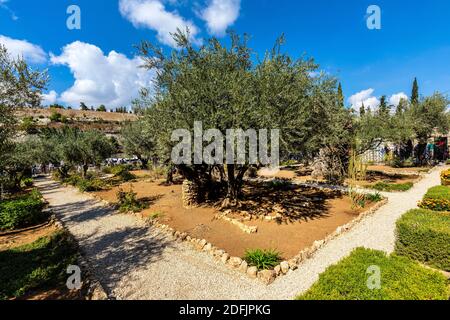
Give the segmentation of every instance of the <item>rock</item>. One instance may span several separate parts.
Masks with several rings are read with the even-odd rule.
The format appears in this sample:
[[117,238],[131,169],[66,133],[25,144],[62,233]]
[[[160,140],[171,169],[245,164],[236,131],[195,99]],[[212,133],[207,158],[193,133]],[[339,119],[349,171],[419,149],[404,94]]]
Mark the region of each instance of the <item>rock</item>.
[[281,267],[282,266],[278,265],[274,268],[274,270],[277,276],[279,276],[281,273]]
[[241,272],[246,273],[248,268],[248,263],[246,261],[242,261],[241,266],[240,264],[239,271]]
[[180,240],[181,240],[183,241],[187,239],[187,233],[181,233],[180,236]]
[[211,252],[212,246],[209,242],[208,244],[207,244],[203,247],[203,251],[209,252],[210,250]]
[[226,253],[224,253],[221,258],[221,260],[224,264],[228,262],[227,261],[229,260],[229,255]]
[[258,279],[260,279],[264,284],[268,285],[270,284],[276,279],[276,275],[275,271],[271,270],[262,270],[264,271],[259,271],[257,275]]
[[225,255],[225,251],[220,249],[216,249],[213,254],[215,257],[222,257],[223,255],[224,253]]
[[281,271],[284,275],[285,274],[289,271],[290,268],[288,262],[284,261],[280,263]]
[[242,263],[242,259],[238,257],[231,257],[228,262],[228,265],[233,268],[235,269],[239,268]]
[[199,243],[200,249],[202,249],[207,245],[207,241],[204,239],[202,239]]
[[288,262],[289,268],[292,270],[296,270],[298,268],[298,264],[296,259],[290,259]]
[[247,271],[247,275],[252,278],[257,278],[258,271],[257,267],[253,267],[255,266],[251,267],[248,267]]

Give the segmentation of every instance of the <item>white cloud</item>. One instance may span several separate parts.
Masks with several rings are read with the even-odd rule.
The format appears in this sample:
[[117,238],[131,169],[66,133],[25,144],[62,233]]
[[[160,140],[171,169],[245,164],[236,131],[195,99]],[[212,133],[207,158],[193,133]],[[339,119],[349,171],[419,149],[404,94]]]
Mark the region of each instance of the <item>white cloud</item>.
[[397,107],[402,99],[404,100],[408,100],[408,96],[403,92],[399,92],[401,93],[393,94],[389,99],[389,104],[394,106]]
[[31,63],[44,63],[47,59],[47,55],[45,51],[39,46],[31,43],[25,40],[19,40],[10,38],[6,36],[0,35],[0,44],[3,44],[8,50],[8,51],[12,57],[23,56],[25,60]]
[[178,28],[184,31],[188,26],[191,36],[191,40],[195,43],[201,43],[196,37],[199,31],[193,22],[185,19],[175,11],[171,12],[167,11],[161,0],[120,0],[119,7],[121,15],[131,22],[136,27],[145,27],[156,31],[158,40],[162,43],[176,48],[176,44],[171,35],[171,33],[175,33]]
[[41,104],[44,106],[46,106],[51,105],[56,103],[57,99],[58,96],[56,91],[53,90],[48,93],[44,94],[42,94],[42,100]]
[[10,15],[12,20],[16,20],[15,21],[19,19],[15,13],[7,6],[7,4],[9,0],[0,0],[0,8],[2,8],[9,12]]
[[200,17],[206,22],[209,33],[215,35],[219,36],[223,36],[227,29],[229,27],[234,24],[238,17],[239,17],[241,0],[209,0],[209,5],[201,12]]
[[114,108],[120,106],[127,106],[138,94],[141,87],[149,87],[153,78],[153,73],[140,67],[143,62],[138,56],[131,59],[122,54],[112,51],[106,56],[101,49],[94,45],[77,41],[63,47],[61,56],[51,55],[51,62],[54,64],[65,65],[69,67],[75,79],[73,86],[66,91],[62,93],[58,100],[67,104],[77,107],[82,101],[89,105],[97,106],[103,104],[110,108]]
[[361,91],[351,96],[348,100],[354,109],[359,110],[363,103],[366,108],[370,107],[373,111],[376,107],[378,107],[380,103],[379,99],[373,96],[372,95],[375,90],[371,88],[369,88],[369,89]]

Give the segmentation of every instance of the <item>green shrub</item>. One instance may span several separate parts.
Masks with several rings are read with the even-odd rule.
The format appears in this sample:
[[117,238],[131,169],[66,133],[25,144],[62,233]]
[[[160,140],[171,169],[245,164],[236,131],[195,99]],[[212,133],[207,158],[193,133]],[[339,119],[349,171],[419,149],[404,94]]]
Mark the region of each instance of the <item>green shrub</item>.
[[45,205],[41,195],[37,190],[33,190],[30,194],[1,202],[0,203],[0,231],[6,231],[29,227],[44,222],[48,217],[48,213],[43,213],[42,210]]
[[76,185],[81,192],[92,192],[99,191],[103,190],[105,186],[105,182],[103,180],[96,178],[92,179],[80,179]]
[[117,178],[118,178],[122,181],[126,182],[131,181],[136,179],[136,176],[130,172],[131,168],[130,166],[126,165],[116,165],[118,166],[109,167],[109,169],[104,168],[103,171],[105,173],[112,174]]
[[143,210],[147,207],[145,203],[142,202],[137,199],[137,195],[132,189],[129,191],[124,191],[123,189],[119,189],[118,193],[117,191],[118,205],[119,211],[125,213],[131,212],[135,213],[139,212]]
[[31,244],[4,251],[0,251],[0,300],[4,300],[22,296],[31,290],[35,290],[41,288],[50,286],[63,285],[67,277],[66,270],[69,265],[76,264],[76,248],[69,239],[65,232],[59,231],[47,237],[42,238]]
[[446,186],[437,186],[429,189],[425,195],[423,199],[418,206],[423,209],[428,209],[436,211],[450,211],[450,187]]
[[379,182],[375,184],[370,188],[380,191],[390,192],[399,191],[406,191],[410,190],[413,186],[413,182],[401,183],[391,183],[383,182]]
[[244,259],[250,266],[255,266],[260,270],[273,269],[281,260],[280,254],[274,250],[265,250],[258,249],[254,250],[247,250],[245,254]]
[[[319,280],[304,294],[298,297],[299,300],[447,300],[450,295],[446,277],[438,272],[427,269],[405,257],[395,255],[387,256],[384,252],[362,248],[356,248],[350,256],[331,266],[319,276]],[[369,271],[371,266],[380,267],[381,283],[380,289],[370,289],[367,285],[370,276],[374,274]]]
[[378,193],[366,194],[365,193],[365,198],[366,200],[374,203],[379,202],[383,200],[383,198],[380,193],[376,192]]
[[62,116],[61,114],[55,111],[52,111],[52,112],[49,119],[51,120],[49,121],[56,122],[61,122]]
[[21,182],[21,183],[23,186],[28,188],[33,186],[34,180],[31,178],[23,178]]
[[397,230],[396,253],[407,256],[413,259],[429,265],[435,267],[442,269],[446,271],[450,271],[450,213],[446,212],[437,212],[426,210],[416,209],[408,212],[397,221]]

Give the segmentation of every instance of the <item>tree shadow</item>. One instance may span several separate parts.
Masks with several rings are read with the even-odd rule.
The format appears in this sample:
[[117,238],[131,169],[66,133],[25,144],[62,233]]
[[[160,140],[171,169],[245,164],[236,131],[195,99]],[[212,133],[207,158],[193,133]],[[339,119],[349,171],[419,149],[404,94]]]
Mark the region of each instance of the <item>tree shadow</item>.
[[96,276],[105,288],[109,291],[116,287],[119,282],[133,271],[144,267],[150,263],[161,259],[162,253],[174,244],[160,233],[151,228],[133,227],[128,228],[109,233],[98,237],[88,236],[79,240],[84,253],[89,257],[89,261]]

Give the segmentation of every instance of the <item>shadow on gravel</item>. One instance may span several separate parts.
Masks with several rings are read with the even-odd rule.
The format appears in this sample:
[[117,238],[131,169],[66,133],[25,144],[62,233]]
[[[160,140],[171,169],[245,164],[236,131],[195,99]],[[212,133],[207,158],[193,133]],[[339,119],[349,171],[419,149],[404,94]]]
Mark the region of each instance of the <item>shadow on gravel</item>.
[[136,227],[131,227],[124,230],[109,233],[99,237],[82,239],[80,242],[85,252],[89,257],[96,276],[108,291],[113,288],[120,282],[123,277],[128,275],[132,271],[161,259],[163,251],[174,244],[158,232],[151,233],[148,228]]
[[50,208],[55,212],[57,212],[58,217],[65,223],[80,223],[88,221],[96,220],[102,217],[115,214],[116,213],[113,209],[106,207],[100,205],[97,200],[92,199],[81,201],[60,205],[54,205]]

